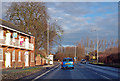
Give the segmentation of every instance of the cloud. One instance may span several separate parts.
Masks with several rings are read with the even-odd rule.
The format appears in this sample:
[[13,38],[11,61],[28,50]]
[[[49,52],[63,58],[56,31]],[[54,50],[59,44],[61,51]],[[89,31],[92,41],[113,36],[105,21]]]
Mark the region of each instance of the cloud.
[[6,14],[7,9],[8,9],[11,4],[11,2],[7,3],[9,2],[2,2],[2,8],[1,6],[2,10],[2,13],[1,11],[2,17],[3,20]]
[[104,29],[104,31],[108,30],[106,31],[111,30],[116,32],[117,29],[118,31],[118,13],[113,13],[111,14],[106,14],[106,16],[104,17],[96,17],[94,21],[94,23],[96,23],[99,27]]
[[58,10],[54,8],[48,8],[48,13],[52,14],[61,13],[62,13],[62,10]]
[[30,1],[35,2],[118,2],[120,0],[98,0],[100,1],[96,0],[4,0],[1,2],[32,2]]
[[0,18],[2,18],[2,3],[0,1]]
[[[98,31],[100,39],[104,38],[117,37],[118,33],[118,8],[117,3],[113,2],[115,3],[102,2],[104,3],[93,2],[95,3],[89,2],[79,2],[75,3],[71,2],[55,2],[53,3],[46,3],[46,4],[48,8],[48,13],[53,20],[57,20],[57,23],[63,28],[64,32],[62,44],[68,46],[66,45],[71,45],[74,43],[72,42],[80,41],[82,39],[86,39],[87,35],[88,36],[92,39],[96,39],[96,34]],[[90,32],[93,30],[97,30],[97,32]],[[6,10],[5,6],[3,9],[4,10]],[[5,13],[5,11],[2,12]]]

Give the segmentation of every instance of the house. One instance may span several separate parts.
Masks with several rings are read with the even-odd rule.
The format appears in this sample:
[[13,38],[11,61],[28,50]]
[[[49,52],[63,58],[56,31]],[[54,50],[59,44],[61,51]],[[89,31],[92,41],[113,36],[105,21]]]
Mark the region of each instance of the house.
[[55,55],[51,54],[50,55],[49,54],[47,58],[51,61],[49,61],[49,64],[53,64],[53,56]]
[[15,67],[26,67],[35,66],[35,37],[22,31],[19,29],[18,28],[18,27],[11,23],[3,20],[1,18],[0,21],[0,64],[2,64],[2,68]]
[[46,58],[46,50],[37,50],[37,56],[35,57],[36,65],[44,65],[49,63],[46,63],[47,58],[46,60],[45,56]]
[[43,56],[42,58],[39,54],[35,57],[36,63],[36,65],[43,65],[47,64],[46,61],[46,60]]

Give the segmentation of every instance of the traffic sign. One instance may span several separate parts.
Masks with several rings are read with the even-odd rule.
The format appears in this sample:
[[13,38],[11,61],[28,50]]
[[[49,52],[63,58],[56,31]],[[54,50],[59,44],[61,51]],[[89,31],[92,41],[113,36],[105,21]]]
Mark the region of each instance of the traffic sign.
[[77,57],[74,57],[74,59],[77,59]]

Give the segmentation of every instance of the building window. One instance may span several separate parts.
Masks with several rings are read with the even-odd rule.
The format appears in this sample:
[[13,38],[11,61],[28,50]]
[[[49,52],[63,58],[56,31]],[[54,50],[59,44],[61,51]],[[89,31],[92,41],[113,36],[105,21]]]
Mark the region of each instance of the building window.
[[34,62],[34,53],[31,53],[31,62]]
[[15,61],[15,49],[12,53],[12,61]]
[[18,61],[21,61],[21,51],[19,51],[18,56]]
[[4,49],[0,48],[0,61],[3,61],[3,50]]
[[32,43],[34,43],[34,38],[32,38]]
[[3,31],[4,30],[0,29],[0,39],[3,39]]

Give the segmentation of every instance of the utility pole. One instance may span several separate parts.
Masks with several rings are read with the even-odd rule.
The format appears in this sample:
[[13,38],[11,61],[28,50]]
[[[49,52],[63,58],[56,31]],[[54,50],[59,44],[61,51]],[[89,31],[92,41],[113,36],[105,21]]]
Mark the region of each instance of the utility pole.
[[47,55],[49,55],[49,19],[48,21],[47,32]]

